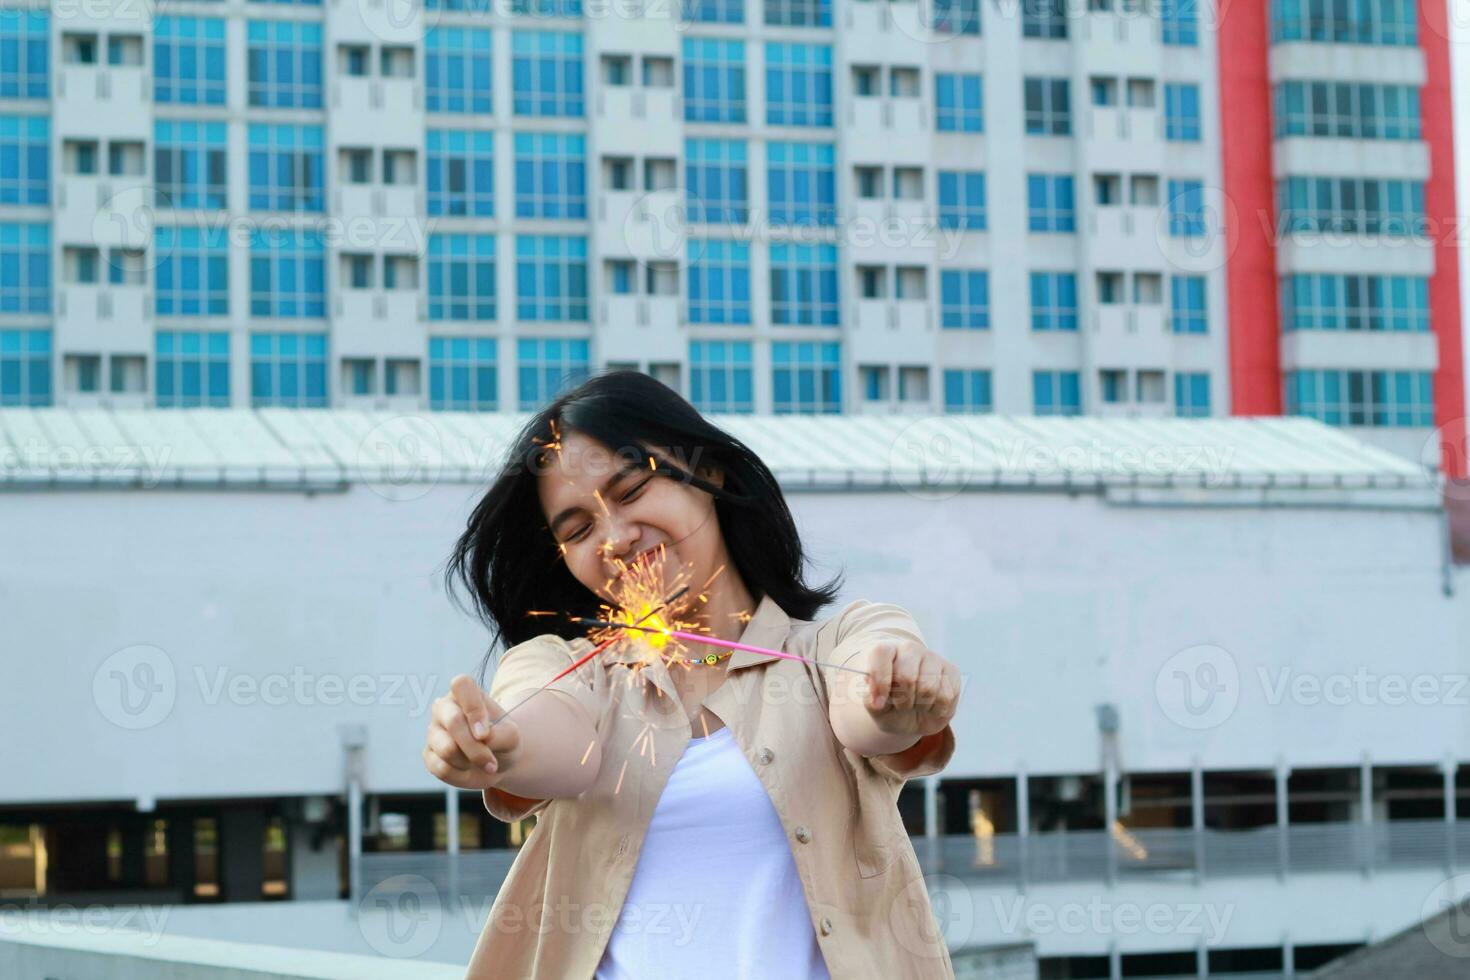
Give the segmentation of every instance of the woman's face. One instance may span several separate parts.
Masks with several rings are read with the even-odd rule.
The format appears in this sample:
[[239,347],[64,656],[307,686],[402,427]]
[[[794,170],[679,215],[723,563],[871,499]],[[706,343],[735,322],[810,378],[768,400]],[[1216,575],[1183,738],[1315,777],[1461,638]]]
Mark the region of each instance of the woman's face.
[[[537,477],[540,502],[551,533],[574,577],[608,604],[619,605],[618,577],[639,555],[663,545],[661,576],[668,590],[681,568],[689,572],[688,582],[698,590],[728,559],[711,495],[678,478],[651,473],[646,455],[636,460],[625,450],[620,456],[589,436],[574,431],[562,433],[559,452],[552,455]],[[718,486],[723,485],[723,475],[709,467],[696,468],[697,475]]]

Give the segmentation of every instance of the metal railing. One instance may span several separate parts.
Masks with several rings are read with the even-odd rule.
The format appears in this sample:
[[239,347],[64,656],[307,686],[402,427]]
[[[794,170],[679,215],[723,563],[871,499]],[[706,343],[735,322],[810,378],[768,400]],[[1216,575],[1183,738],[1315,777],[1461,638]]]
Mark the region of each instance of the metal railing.
[[1133,829],[1122,838],[1104,831],[1056,832],[1029,835],[997,834],[992,837],[954,836],[913,840],[924,872],[942,872],[964,877],[1043,882],[1180,874],[1196,878],[1235,878],[1261,875],[1356,871],[1370,875],[1374,870],[1422,867],[1452,869],[1463,855],[1470,858],[1470,822],[1455,825],[1439,819],[1366,824],[1353,822],[1264,827],[1246,831],[1175,829]]
[[[1283,877],[1294,874],[1435,868],[1450,872],[1470,855],[1470,821],[1419,820],[1372,823],[1341,822],[1231,831],[1180,829],[1130,829],[1122,836],[1099,830],[978,836],[958,835],[911,839],[923,873],[946,873],[981,885],[988,882],[1016,884],[1103,880],[1240,878],[1274,874]],[[359,895],[375,889],[392,892],[419,889],[427,878],[443,896],[487,896],[497,892],[518,852],[512,848],[481,851],[372,853],[362,855]]]

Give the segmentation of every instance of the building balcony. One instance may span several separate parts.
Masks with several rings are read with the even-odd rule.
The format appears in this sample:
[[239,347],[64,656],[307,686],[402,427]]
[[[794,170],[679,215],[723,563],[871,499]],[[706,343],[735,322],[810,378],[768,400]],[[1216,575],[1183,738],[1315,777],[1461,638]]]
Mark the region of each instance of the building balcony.
[[1089,74],[1140,75],[1160,77],[1164,53],[1157,18],[1111,11],[1088,11],[1073,19],[1075,35],[1082,43],[1079,49],[1085,71]]
[[684,195],[677,189],[654,191],[604,191],[597,198],[596,230],[599,251],[604,254],[621,255],[644,260],[673,260],[682,256],[686,247],[685,224],[686,213]]
[[416,329],[425,319],[421,295],[418,290],[396,289],[342,289],[335,293],[333,299],[334,326],[332,331],[335,353],[342,356],[381,356],[415,358],[422,357],[425,344],[423,329]]
[[56,65],[53,74],[55,85],[51,115],[55,132],[60,137],[82,136],[92,139],[123,137],[135,139],[152,139],[152,77],[140,67],[73,64]]
[[[833,6],[833,16],[843,18],[846,31],[844,57],[847,63],[865,62],[870,63],[922,64],[929,60],[929,50],[935,38],[932,31],[921,19],[930,15],[930,7],[918,4],[855,3]],[[962,38],[946,36],[947,46],[955,46],[954,42],[968,40],[978,46],[982,39],[977,36]],[[963,57],[970,52],[962,52],[959,56]]]
[[924,299],[907,299],[899,298],[891,302],[892,320],[898,330],[910,334],[917,331],[928,331],[933,329],[930,303]]
[[[400,133],[415,130],[415,119],[423,119],[423,94],[420,82],[407,78],[378,78],[344,77],[332,82],[328,95],[332,121],[332,141],[338,145],[378,145],[396,142]],[[384,127],[383,118],[392,118],[396,124],[392,127]]]
[[1423,86],[1427,79],[1427,68],[1422,48],[1415,46],[1337,44],[1307,42],[1279,42],[1271,44],[1268,55],[1269,76],[1272,82],[1290,78],[1301,79],[1351,79],[1355,81]]
[[600,120],[609,124],[597,132],[599,154],[622,154],[630,156],[653,156],[682,157],[684,136],[680,125],[669,125],[670,121],[683,120],[684,105],[674,89],[621,86],[603,86],[598,89],[595,100],[595,113]]
[[675,296],[611,295],[599,301],[599,324],[611,329],[630,330],[644,330],[661,333],[678,329],[683,315],[683,301]]
[[1093,172],[1140,173],[1163,173],[1179,165],[1180,154],[1192,160],[1186,147],[1193,145],[1165,141],[1164,119],[1162,107],[1139,107],[1119,105],[1103,106],[1088,105],[1076,108],[1074,129],[1085,147],[1085,166]]
[[912,336],[914,332],[932,330],[931,309],[929,301],[922,299],[861,299],[856,302],[857,312],[855,324],[857,329],[877,331],[881,330],[900,331]]
[[172,211],[155,207],[155,194],[144,176],[68,175],[52,183],[54,207],[53,234],[58,241],[90,244],[104,250],[110,247],[142,248],[147,244],[155,219]]
[[[1147,241],[1153,241],[1160,223],[1164,218],[1164,212],[1157,206],[1106,205],[1090,208],[1088,214],[1089,231],[1095,240],[1109,238],[1135,240],[1140,237]],[[1097,250],[1099,254],[1114,256],[1106,241],[1099,241]],[[1146,252],[1139,255],[1149,269],[1156,266],[1157,259],[1149,260]]]
[[57,288],[55,298],[55,319],[60,339],[66,348],[99,351],[126,351],[151,349],[152,291],[144,286],[68,283]]
[[875,96],[848,99],[845,121],[849,153],[854,159],[873,160],[894,160],[924,164],[931,160],[932,114],[929,102],[918,98],[899,98]]
[[1310,273],[1375,275],[1433,276],[1436,268],[1436,257],[1432,239],[1401,234],[1381,236],[1346,232],[1314,232],[1280,232],[1278,239],[1277,265],[1279,274]]
[[1165,132],[1161,108],[1111,105],[1107,106],[1087,105],[1082,114],[1082,134],[1091,140],[1128,142],[1136,150],[1139,143],[1163,141]]
[[866,332],[872,332],[896,329],[896,324],[889,301],[884,299],[860,299],[855,302],[855,315],[852,321],[855,329]]
[[880,198],[856,198],[846,205],[852,218],[855,227],[864,228],[878,228],[893,217],[893,202]]
[[926,300],[888,299],[860,299],[855,302],[850,316],[846,318],[848,329],[844,336],[844,342],[853,360],[860,363],[910,363],[927,364],[931,360],[934,334],[931,303]]
[[1282,333],[1281,352],[1283,369],[1341,369],[1435,371],[1438,366],[1438,342],[1433,331],[1293,330]]
[[1273,156],[1273,173],[1277,180],[1296,175],[1327,174],[1362,177],[1380,177],[1390,175],[1397,179],[1426,180],[1431,176],[1428,144],[1421,140],[1372,140],[1290,136],[1275,139]]
[[1162,368],[1170,364],[1171,338],[1167,316],[1161,305],[1097,304],[1092,311],[1092,334],[1089,339],[1094,361],[1104,366]]
[[1174,408],[1170,402],[1146,402],[1106,403],[1098,401],[1094,403],[1088,414],[1101,418],[1165,418],[1174,416]]
[[[353,235],[358,233],[355,222],[363,218],[392,218],[399,237],[405,234],[401,223],[407,220],[421,224],[426,210],[425,196],[418,186],[399,185],[385,186],[373,184],[344,184],[332,189],[332,214],[342,217]],[[402,243],[391,240],[392,236],[385,228],[385,235],[373,241],[379,247],[403,248]]]

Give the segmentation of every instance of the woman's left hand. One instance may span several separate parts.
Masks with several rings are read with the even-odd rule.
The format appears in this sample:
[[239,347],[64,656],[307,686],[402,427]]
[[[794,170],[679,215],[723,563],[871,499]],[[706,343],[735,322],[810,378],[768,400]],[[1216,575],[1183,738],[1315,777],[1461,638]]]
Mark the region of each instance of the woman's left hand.
[[909,640],[884,640],[874,645],[867,658],[869,677],[864,705],[876,726],[887,734],[923,737],[942,731],[955,715],[960,691],[960,677],[957,667],[920,643]]

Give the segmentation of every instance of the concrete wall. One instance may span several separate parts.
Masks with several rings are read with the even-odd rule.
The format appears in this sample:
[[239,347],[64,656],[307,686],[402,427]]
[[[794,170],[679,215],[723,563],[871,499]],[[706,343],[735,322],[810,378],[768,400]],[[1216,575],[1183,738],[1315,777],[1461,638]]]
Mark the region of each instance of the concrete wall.
[[[1366,751],[1382,764],[1470,758],[1463,678],[1470,666],[1470,615],[1463,575],[1456,596],[1445,596],[1441,517],[1429,511],[1129,506],[1055,493],[963,493],[938,501],[895,493],[791,495],[819,579],[845,568],[845,595],[899,602],[914,612],[931,646],[960,665],[966,681],[951,775],[1098,771],[1099,749],[1094,706],[1108,700],[1120,707],[1123,769],[1144,770],[1270,766],[1280,754],[1296,765],[1357,765]],[[426,486],[413,500],[391,500],[360,483],[344,493],[102,492],[7,494],[0,515],[0,601],[6,622],[0,720],[12,750],[0,755],[0,802],[336,793],[343,786],[342,724],[362,725],[367,735],[368,792],[436,790],[419,757],[429,703],[457,672],[475,669],[484,648],[484,630],[447,603],[437,571],[479,490],[467,485]]]

